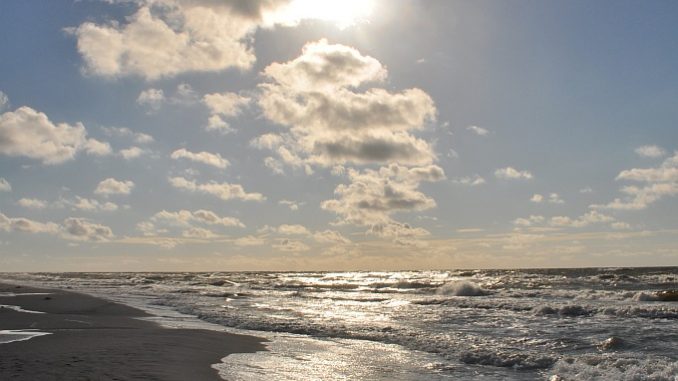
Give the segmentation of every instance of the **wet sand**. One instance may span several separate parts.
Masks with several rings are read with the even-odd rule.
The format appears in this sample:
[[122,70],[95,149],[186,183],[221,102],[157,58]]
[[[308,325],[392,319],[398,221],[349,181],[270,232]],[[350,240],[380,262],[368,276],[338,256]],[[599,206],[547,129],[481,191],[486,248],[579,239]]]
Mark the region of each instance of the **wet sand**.
[[[0,305],[18,306],[25,310],[45,313],[35,313],[18,311],[8,308],[0,308],[0,330],[15,330],[34,329],[51,334],[20,341],[0,344],[0,380],[222,380],[210,365],[219,363],[222,358],[231,353],[245,353],[264,350],[263,340],[255,337],[205,330],[164,328],[154,323],[135,318],[150,316],[144,312],[131,307],[86,295],[60,290],[49,290],[0,284]],[[50,293],[47,295],[30,295],[30,293]]]

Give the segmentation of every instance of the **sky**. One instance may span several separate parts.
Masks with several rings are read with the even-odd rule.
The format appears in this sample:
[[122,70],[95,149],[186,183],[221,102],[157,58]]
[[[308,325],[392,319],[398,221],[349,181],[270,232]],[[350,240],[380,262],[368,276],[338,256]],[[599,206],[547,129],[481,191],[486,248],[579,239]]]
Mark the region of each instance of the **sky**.
[[9,0],[0,6],[0,271],[140,271],[361,270],[678,265],[678,3],[666,1],[626,1],[274,0]]

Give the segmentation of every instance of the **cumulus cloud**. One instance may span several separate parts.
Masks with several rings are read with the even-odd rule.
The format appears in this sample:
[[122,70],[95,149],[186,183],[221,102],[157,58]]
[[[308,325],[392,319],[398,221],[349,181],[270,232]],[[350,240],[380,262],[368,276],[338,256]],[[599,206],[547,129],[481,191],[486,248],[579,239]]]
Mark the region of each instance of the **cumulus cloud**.
[[361,172],[353,169],[348,169],[348,177],[351,183],[347,185],[341,183],[335,190],[336,199],[322,201],[321,208],[333,212],[342,217],[337,223],[349,223],[362,226],[368,226],[371,233],[386,236],[411,235],[421,236],[426,231],[414,229],[407,225],[392,220],[391,215],[397,212],[420,211],[436,207],[435,201],[418,190],[419,184],[424,181],[438,181],[445,178],[443,170],[439,167],[432,165],[426,167],[408,168],[394,164],[377,170],[368,169]]
[[24,218],[12,218],[7,216],[0,212],[0,229],[9,232],[39,233],[57,234],[60,229],[59,225],[51,222],[44,223]]
[[477,186],[482,185],[486,183],[486,180],[482,177],[477,174],[469,177],[460,177],[452,179],[452,182],[456,184],[464,185],[469,186]]
[[9,111],[0,115],[0,154],[11,156],[23,156],[39,160],[46,164],[59,164],[74,158],[77,153],[83,151],[89,154],[101,156],[111,154],[110,144],[87,137],[87,131],[81,122],[71,125],[64,123],[55,124],[48,119],[47,115],[25,106],[13,111]]
[[0,91],[0,112],[4,111],[5,109],[9,107],[9,99],[7,95],[4,92]]
[[264,245],[266,242],[265,238],[249,235],[247,236],[240,237],[234,240],[233,242],[236,246],[245,247],[256,246],[260,246]]
[[250,103],[252,99],[235,93],[227,92],[225,93],[213,93],[204,95],[203,101],[212,114],[216,114],[229,117],[233,117],[239,115],[242,109]]
[[531,215],[527,218],[518,218],[513,221],[513,225],[524,227],[528,227],[536,224],[540,224],[544,222],[544,217],[540,215]]
[[481,136],[485,136],[489,135],[490,131],[484,128],[473,125],[466,127],[466,130],[470,131],[477,135]]
[[544,198],[544,196],[540,194],[534,194],[530,199],[530,201],[535,203],[539,203],[543,202]]
[[136,103],[144,107],[148,108],[149,112],[155,112],[159,110],[165,101],[165,96],[163,90],[153,88],[149,88],[141,92],[137,98]]
[[666,155],[666,151],[662,148],[656,145],[645,145],[639,147],[635,149],[635,153],[642,157],[651,158],[658,158]]
[[95,194],[104,195],[112,195],[117,194],[126,195],[130,194],[134,186],[133,182],[128,180],[124,181],[117,180],[113,178],[107,178],[99,183],[97,187],[94,192]]
[[572,227],[579,228],[588,226],[592,224],[601,223],[611,223],[616,221],[613,217],[602,214],[596,211],[591,211],[575,219],[571,219],[570,217],[562,216],[556,216],[551,218],[548,225],[559,227]]
[[289,224],[281,224],[277,229],[277,233],[285,235],[311,235],[310,231],[302,225],[296,224],[291,225]]
[[226,135],[235,132],[235,131],[226,120],[222,117],[218,115],[212,115],[208,118],[208,122],[205,128],[208,131],[216,131],[224,135]]
[[276,244],[272,245],[272,247],[278,250],[288,252],[301,252],[310,250],[310,247],[301,241],[284,238],[279,240],[278,240]]
[[60,236],[66,239],[84,241],[107,241],[115,237],[110,228],[104,225],[97,224],[81,218],[66,218],[61,225],[51,222],[44,223],[24,218],[10,218],[0,212],[0,230],[11,232],[36,233],[43,233]]
[[[259,22],[235,10],[242,6],[229,6],[235,3],[250,3],[246,2],[227,2],[199,1],[156,0],[141,3],[139,9],[122,23],[96,24],[89,21],[69,30],[77,39],[77,48],[85,62],[85,71],[91,74],[109,77],[134,75],[150,80],[172,76],[185,72],[221,71],[228,68],[249,69],[256,60],[248,38]],[[273,5],[254,0],[252,7],[259,10]]]
[[153,142],[154,138],[150,135],[145,133],[137,132],[125,127],[103,127],[103,131],[109,136],[113,136],[127,138],[131,138],[134,143],[141,144],[147,144]]
[[678,152],[674,152],[673,156],[666,159],[657,167],[651,168],[635,168],[623,171],[617,176],[617,180],[632,181],[642,184],[639,186],[634,185],[622,187],[620,191],[626,195],[622,198],[617,198],[607,204],[601,205],[590,205],[593,209],[639,210],[647,208],[648,206],[664,197],[678,195]]
[[227,92],[225,93],[215,93],[203,95],[203,103],[207,106],[210,111],[210,116],[207,124],[205,128],[209,131],[216,131],[223,134],[227,134],[235,131],[226,120],[225,118],[232,118],[238,116],[241,112],[243,108],[248,106],[252,99],[235,93]]
[[185,159],[201,163],[223,169],[230,165],[229,161],[225,159],[219,154],[215,154],[203,151],[196,153],[191,152],[183,148],[176,150],[171,154],[171,158],[176,160],[181,159]]
[[81,218],[68,218],[64,220],[62,227],[64,238],[82,241],[107,241],[114,237],[112,230],[108,226],[97,224]]
[[300,206],[304,204],[304,202],[297,202],[289,200],[280,200],[278,203],[281,205],[287,206],[290,210],[296,211],[298,210]]
[[300,56],[290,62],[270,64],[263,72],[270,82],[260,85],[259,105],[268,119],[290,129],[281,135],[266,135],[265,141],[255,141],[253,145],[274,151],[282,162],[294,166],[309,164],[328,166],[346,163],[365,164],[391,162],[412,165],[427,165],[434,161],[435,155],[429,143],[412,135],[412,131],[422,129],[426,121],[435,119],[436,110],[432,99],[420,89],[408,89],[398,93],[391,93],[381,88],[371,88],[359,93],[355,88],[370,82],[379,82],[385,80],[387,72],[378,60],[362,54],[353,48],[321,40],[306,44]]
[[188,238],[207,239],[217,237],[215,233],[208,229],[197,227],[192,227],[182,232],[182,236]]
[[341,233],[333,230],[325,230],[323,231],[318,231],[313,234],[313,238],[318,242],[322,243],[343,244],[349,244],[352,242],[348,238],[344,237]]
[[10,192],[12,189],[11,185],[5,178],[1,178],[0,176],[0,192]]
[[188,191],[209,194],[217,197],[223,200],[238,199],[246,201],[262,201],[266,199],[261,193],[247,193],[240,184],[220,183],[212,182],[201,184],[191,180],[181,177],[173,177],[168,179],[171,185],[176,188]]
[[495,172],[495,177],[502,179],[511,179],[509,180],[518,179],[532,179],[533,175],[529,171],[525,170],[517,170],[512,167],[504,167],[506,168],[497,169]]
[[65,204],[76,210],[87,211],[101,211],[110,212],[115,211],[119,208],[117,204],[107,201],[103,202],[93,199],[84,198],[77,195],[74,200],[61,200],[61,203]]
[[151,222],[168,225],[181,226],[189,226],[194,223],[197,223],[209,225],[218,225],[226,227],[246,227],[239,219],[232,217],[222,217],[211,211],[202,209],[191,212],[187,210],[182,210],[175,212],[171,212],[164,210],[153,215],[150,219]]
[[25,208],[32,209],[43,209],[45,208],[49,205],[46,201],[38,199],[30,198],[21,198],[18,202],[19,205]]
[[546,197],[540,194],[534,194],[530,199],[531,202],[537,203],[541,203],[545,201],[549,203],[556,204],[563,204],[564,200],[562,199],[558,193],[551,193]]
[[124,158],[126,160],[131,160],[139,157],[145,153],[146,151],[136,146],[131,146],[131,147],[124,149],[120,150],[119,152],[120,156]]

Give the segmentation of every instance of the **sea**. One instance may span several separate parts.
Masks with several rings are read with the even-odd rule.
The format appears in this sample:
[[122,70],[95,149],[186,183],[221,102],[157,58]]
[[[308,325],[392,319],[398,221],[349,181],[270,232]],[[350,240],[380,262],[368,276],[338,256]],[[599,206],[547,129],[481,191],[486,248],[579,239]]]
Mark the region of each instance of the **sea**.
[[214,366],[225,380],[549,380],[629,380],[678,381],[678,291],[678,267],[656,268],[612,268],[425,271],[305,272],[77,273],[0,273],[0,281],[72,290],[106,298],[144,309],[157,317],[149,318],[169,327],[206,328],[253,335],[267,339],[268,351],[228,356]]

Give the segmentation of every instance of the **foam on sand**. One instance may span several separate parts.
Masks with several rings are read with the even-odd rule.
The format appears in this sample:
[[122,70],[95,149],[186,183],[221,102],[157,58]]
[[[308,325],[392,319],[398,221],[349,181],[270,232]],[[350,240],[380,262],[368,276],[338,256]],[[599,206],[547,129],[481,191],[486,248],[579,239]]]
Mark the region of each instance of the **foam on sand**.
[[13,342],[20,341],[28,340],[32,338],[52,334],[48,332],[42,332],[34,330],[0,330],[0,344],[4,344]]

